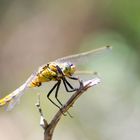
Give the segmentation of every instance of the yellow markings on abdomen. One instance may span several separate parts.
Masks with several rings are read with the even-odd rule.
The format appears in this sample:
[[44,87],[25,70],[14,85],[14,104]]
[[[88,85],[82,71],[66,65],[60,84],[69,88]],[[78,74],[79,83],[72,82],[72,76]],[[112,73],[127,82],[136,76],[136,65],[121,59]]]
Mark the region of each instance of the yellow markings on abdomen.
[[7,103],[12,100],[13,96],[12,98],[11,94],[8,95],[4,97],[5,98],[0,99],[0,106],[3,106]]

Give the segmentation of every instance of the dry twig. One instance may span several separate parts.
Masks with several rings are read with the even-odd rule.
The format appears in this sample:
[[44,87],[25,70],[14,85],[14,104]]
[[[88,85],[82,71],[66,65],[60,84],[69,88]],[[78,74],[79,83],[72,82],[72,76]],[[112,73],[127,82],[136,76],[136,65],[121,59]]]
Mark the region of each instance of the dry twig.
[[99,78],[95,78],[84,82],[81,82],[80,88],[76,91],[66,103],[67,104],[65,104],[60,108],[62,109],[58,111],[53,118],[49,124],[44,117],[42,110],[40,106],[40,95],[38,96],[38,100],[36,105],[39,111],[41,117],[40,120],[40,125],[44,130],[44,140],[52,140],[53,133],[56,126],[61,118],[64,112],[65,114],[71,106],[72,107],[76,100],[89,88],[100,83],[100,79]]

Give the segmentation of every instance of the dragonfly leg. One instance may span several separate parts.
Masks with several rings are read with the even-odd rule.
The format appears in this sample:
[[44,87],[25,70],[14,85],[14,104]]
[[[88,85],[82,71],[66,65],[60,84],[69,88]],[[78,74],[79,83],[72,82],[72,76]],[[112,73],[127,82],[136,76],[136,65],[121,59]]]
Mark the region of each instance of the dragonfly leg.
[[58,98],[58,91],[61,83],[61,79],[59,82],[58,80],[57,89],[56,87],[55,97],[58,102],[62,107],[63,105]]
[[[61,82],[58,81],[49,92],[47,96],[47,97],[49,100],[50,101],[57,107],[58,107],[63,115],[66,116],[66,113],[65,115],[61,109],[61,107],[57,105],[54,101],[49,98],[51,97],[49,97],[53,90],[55,90],[55,87],[56,89],[57,87],[56,92],[58,92],[59,88]],[[62,102],[57,101],[60,103]],[[57,99],[57,98],[56,97],[56,99]],[[61,106],[62,106],[62,105],[61,104]],[[71,115],[70,114],[70,116],[71,116]]]
[[83,81],[78,78],[80,77],[68,77],[69,79],[78,80],[80,86],[79,87],[80,89],[83,85]]
[[[63,80],[63,83],[65,88],[67,92],[73,92],[79,89],[76,88],[72,88],[74,87],[66,80],[66,78],[61,79]],[[72,89],[70,91],[67,86],[68,86]]]
[[79,80],[79,78],[77,77],[67,77],[70,79],[75,80]]
[[[74,87],[69,83],[65,77],[65,76],[62,71],[60,67],[57,65],[56,67],[58,71],[63,77],[62,79],[66,90],[68,92],[73,92],[77,90],[76,88],[72,88]],[[77,78],[71,77],[73,78],[70,79],[77,80],[79,79]],[[71,89],[70,91],[67,86],[67,84]]]
[[60,105],[59,107],[54,101],[51,100],[53,99],[50,99],[50,96],[53,91],[53,89],[54,91],[57,86],[58,86],[59,82],[57,82],[49,92],[47,95],[47,97],[54,105],[60,109]]
[[[55,94],[55,97],[58,102],[62,107],[63,105],[61,102],[58,98],[58,92],[60,87],[61,81],[60,79],[58,82],[58,83]],[[67,110],[67,114],[72,118],[72,116]]]

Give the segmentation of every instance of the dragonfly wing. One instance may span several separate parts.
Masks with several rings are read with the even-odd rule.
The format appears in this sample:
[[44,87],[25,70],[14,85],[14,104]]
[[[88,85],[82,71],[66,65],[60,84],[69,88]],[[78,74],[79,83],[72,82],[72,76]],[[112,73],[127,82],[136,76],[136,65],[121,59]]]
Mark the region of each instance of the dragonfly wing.
[[26,85],[23,85],[10,94],[11,97],[9,98],[11,98],[9,102],[8,100],[8,103],[6,107],[6,111],[11,111],[9,110],[13,109],[14,106],[18,103],[19,103],[21,97],[24,93],[25,88],[21,88],[25,86]]
[[96,56],[97,56],[104,52],[109,52],[107,51],[111,50],[111,46],[106,46],[104,47],[100,47],[102,48],[92,50],[90,51],[77,54],[68,56],[61,58],[60,58],[55,61],[61,63],[65,62],[69,63],[76,64],[76,66],[81,64],[85,64],[85,62],[89,62],[89,60],[92,61],[95,55]]
[[9,100],[6,102],[8,103],[6,107],[6,110],[9,111],[12,109],[13,109],[14,106],[18,103],[19,103],[21,97],[24,93],[25,90],[28,89],[28,86],[32,80],[35,76],[35,73],[33,74],[28,78],[26,82],[17,89],[10,94],[5,97],[9,97]]
[[87,70],[89,71],[85,70],[78,70],[74,73],[80,75],[92,75],[97,76],[99,74],[95,71],[91,71]]

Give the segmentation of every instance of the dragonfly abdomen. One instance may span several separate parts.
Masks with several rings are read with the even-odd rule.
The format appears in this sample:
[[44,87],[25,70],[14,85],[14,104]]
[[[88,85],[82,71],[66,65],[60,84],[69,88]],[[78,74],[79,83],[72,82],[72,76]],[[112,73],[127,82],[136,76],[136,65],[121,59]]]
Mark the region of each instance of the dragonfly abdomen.
[[4,97],[5,98],[0,99],[0,106],[2,106],[11,101],[12,99],[15,95],[10,94]]

